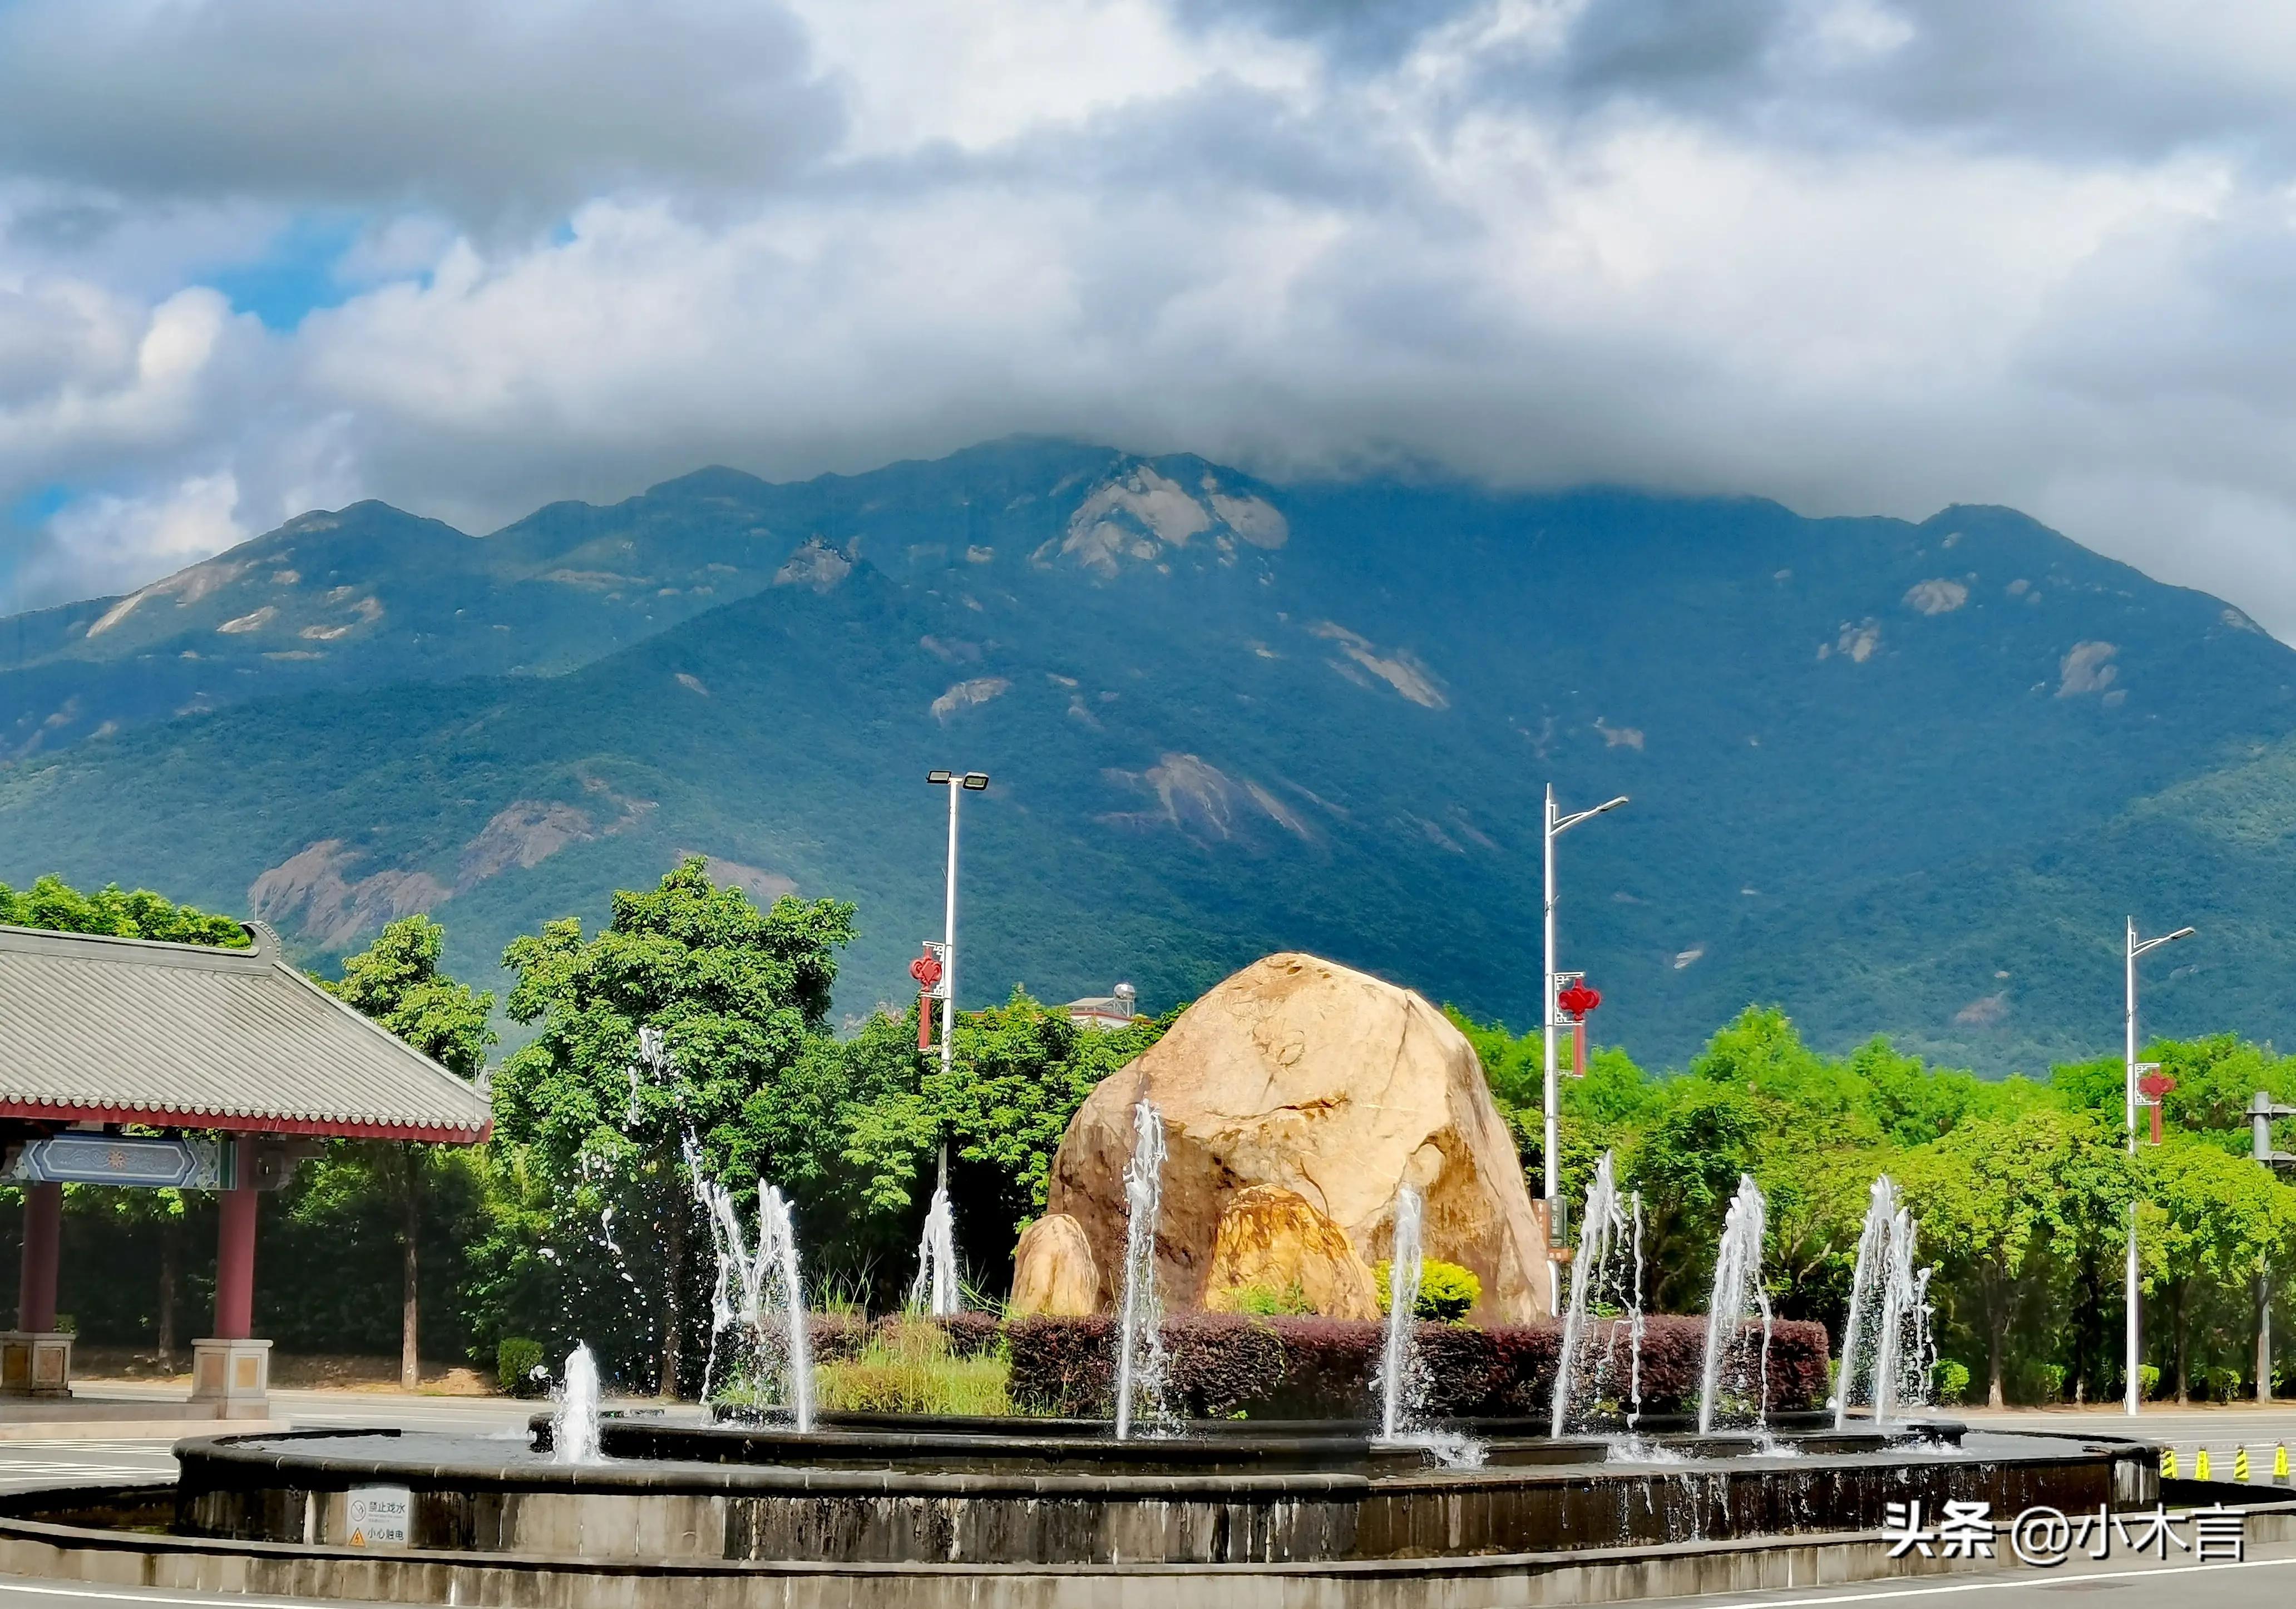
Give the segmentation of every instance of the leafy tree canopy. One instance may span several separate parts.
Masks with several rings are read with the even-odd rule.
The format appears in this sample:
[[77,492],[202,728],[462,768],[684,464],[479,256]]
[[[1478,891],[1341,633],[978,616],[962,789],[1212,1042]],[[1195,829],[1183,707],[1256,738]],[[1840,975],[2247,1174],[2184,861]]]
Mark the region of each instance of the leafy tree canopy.
[[439,971],[446,929],[427,915],[417,914],[390,922],[367,949],[346,959],[340,981],[320,981],[323,987],[410,1045],[464,1078],[474,1078],[483,1068],[487,1051],[497,1038],[489,1024],[496,996],[475,989]]
[[[633,1152],[675,1157],[683,1128],[692,1126],[713,1163],[734,1154],[762,1162],[779,1114],[772,1111],[812,1038],[824,1030],[836,972],[836,953],[854,935],[851,904],[784,896],[762,912],[739,887],[713,885],[699,857],[686,859],[652,891],[616,892],[608,927],[586,938],[578,917],[556,921],[508,946],[503,962],[519,976],[508,1004],[513,1020],[539,1025],[537,1035],[507,1059],[496,1084],[497,1121],[507,1139],[535,1147],[545,1171],[570,1179],[586,1161],[611,1162]],[[642,1026],[661,1030],[674,1063],[671,1076],[634,1078]]]
[[79,891],[53,875],[43,875],[27,890],[16,891],[0,882],[0,924],[58,932],[242,948],[250,943],[248,932],[239,921],[173,902],[148,890],[124,891],[114,882],[91,894]]

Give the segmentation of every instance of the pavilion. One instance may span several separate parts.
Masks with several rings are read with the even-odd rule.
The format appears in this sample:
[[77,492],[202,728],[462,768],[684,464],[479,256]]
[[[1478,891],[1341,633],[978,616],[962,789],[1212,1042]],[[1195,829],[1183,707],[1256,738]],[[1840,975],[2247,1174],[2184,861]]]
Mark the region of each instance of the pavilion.
[[271,1342],[252,1334],[258,1203],[332,1136],[464,1145],[484,1141],[492,1126],[487,1094],[341,1003],[284,960],[275,932],[251,923],[250,947],[232,948],[70,934],[0,925],[0,1175],[26,1194],[17,1327],[0,1334],[0,1396],[70,1396],[71,1336],[56,1333],[63,1184],[212,1189],[220,1196],[213,1334],[194,1340],[192,1412],[221,1418],[266,1416]]

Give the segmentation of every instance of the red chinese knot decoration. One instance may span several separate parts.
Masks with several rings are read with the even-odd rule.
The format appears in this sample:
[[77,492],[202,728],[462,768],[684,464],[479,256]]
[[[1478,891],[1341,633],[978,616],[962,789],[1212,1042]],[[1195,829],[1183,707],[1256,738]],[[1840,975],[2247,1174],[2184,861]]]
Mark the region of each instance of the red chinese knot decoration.
[[1579,978],[1573,981],[1555,994],[1555,1005],[1560,1013],[1572,1023],[1572,1055],[1570,1071],[1572,1077],[1584,1077],[1588,1070],[1586,1015],[1601,1004],[1602,995]]
[[1580,981],[1558,992],[1555,1004],[1562,1013],[1575,1021],[1579,1021],[1601,1004],[1602,995]]
[[908,971],[920,988],[918,1046],[921,1051],[931,1048],[932,1029],[931,994],[943,975],[943,965],[939,957],[929,950],[912,962]]
[[2156,1067],[2139,1080],[2137,1086],[2151,1110],[2151,1143],[2157,1145],[2162,1143],[2162,1108],[2165,1096],[2177,1087],[2176,1079]]

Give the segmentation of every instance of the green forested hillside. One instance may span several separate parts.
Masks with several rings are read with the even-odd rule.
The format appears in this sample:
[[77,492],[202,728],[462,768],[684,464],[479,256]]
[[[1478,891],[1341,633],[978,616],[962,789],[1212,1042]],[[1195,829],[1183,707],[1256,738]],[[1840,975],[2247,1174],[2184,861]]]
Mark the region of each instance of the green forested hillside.
[[[1026,441],[789,488],[709,470],[607,510],[560,505],[483,539],[369,505],[288,528],[219,560],[228,581],[154,593],[93,640],[94,606],[26,628],[0,723],[42,736],[0,768],[0,879],[151,882],[208,906],[262,913],[315,959],[358,947],[391,915],[428,908],[448,924],[456,971],[486,979],[507,939],[701,852],[750,888],[856,899],[865,919],[840,979],[840,1013],[901,996],[916,940],[939,929],[942,796],[922,780],[935,764],[990,770],[965,819],[963,994],[980,1004],[1020,983],[1051,999],[1134,981],[1151,1006],[1187,996],[1268,948],[1313,948],[1519,1026],[1536,1017],[1539,789],[1552,779],[1568,807],[1627,792],[1634,804],[1563,841],[1565,957],[1605,991],[1596,1035],[1666,1065],[1750,1000],[1780,1004],[1826,1046],[1888,1031],[1904,1047],[1995,1072],[2109,1049],[2118,1039],[2121,916],[2203,932],[2154,965],[2147,1015],[2160,1030],[2296,1038],[2278,981],[2296,956],[2285,839],[2296,827],[2291,653],[2218,600],[2155,584],[2004,509],[1952,508],[1927,521],[1801,519],[1774,505],[1592,492],[1530,497],[1387,482],[1274,488],[1201,461]],[[337,611],[372,595],[382,612],[332,638]]]

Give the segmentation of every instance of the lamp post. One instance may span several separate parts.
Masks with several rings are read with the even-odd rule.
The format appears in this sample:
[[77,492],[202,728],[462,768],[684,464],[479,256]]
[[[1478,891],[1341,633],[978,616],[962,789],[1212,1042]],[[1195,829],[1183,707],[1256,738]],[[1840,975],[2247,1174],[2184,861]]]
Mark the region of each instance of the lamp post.
[[[990,780],[987,773],[935,769],[928,772],[928,784],[947,787],[948,805],[945,897],[945,909],[940,1010],[940,1063],[945,1076],[951,1069],[956,970],[955,932],[957,904],[959,809],[962,792],[985,791]],[[938,1184],[945,1191],[947,1174],[947,1149],[945,1137],[939,1146]]]
[[[1560,1177],[1557,1153],[1559,1145],[1555,981],[1556,966],[1556,932],[1555,839],[1583,821],[1628,803],[1627,796],[1619,796],[1591,809],[1563,817],[1559,816],[1551,783],[1546,788],[1543,824],[1544,965],[1541,1007],[1544,1043],[1544,1083],[1543,1192],[1548,1233],[1553,1236],[1560,1222]],[[1550,1312],[1559,1305],[1559,1273],[1551,1255],[1548,1261]]]
[[[2127,919],[2125,958],[2125,1128],[2128,1155],[2136,1155],[2138,1064],[2137,960],[2151,950],[2193,935],[2195,930],[2189,926],[2153,939],[2140,941],[2134,916]],[[2125,1403],[2127,1414],[2133,1416],[2140,1412],[2141,1300],[2137,1239],[2137,1203],[2132,1196],[2128,1220],[2125,1275]]]
[[[2272,1171],[2296,1166],[2296,1155],[2274,1150],[2271,1128],[2276,1119],[2296,1115],[2296,1108],[2276,1104],[2268,1090],[2254,1091],[2248,1112],[2251,1119],[2253,1158]],[[2261,1260],[2257,1276],[2258,1332],[2256,1347],[2257,1400],[2260,1406],[2274,1400],[2271,1368],[2272,1349],[2270,1312],[2271,1287],[2269,1260]]]

